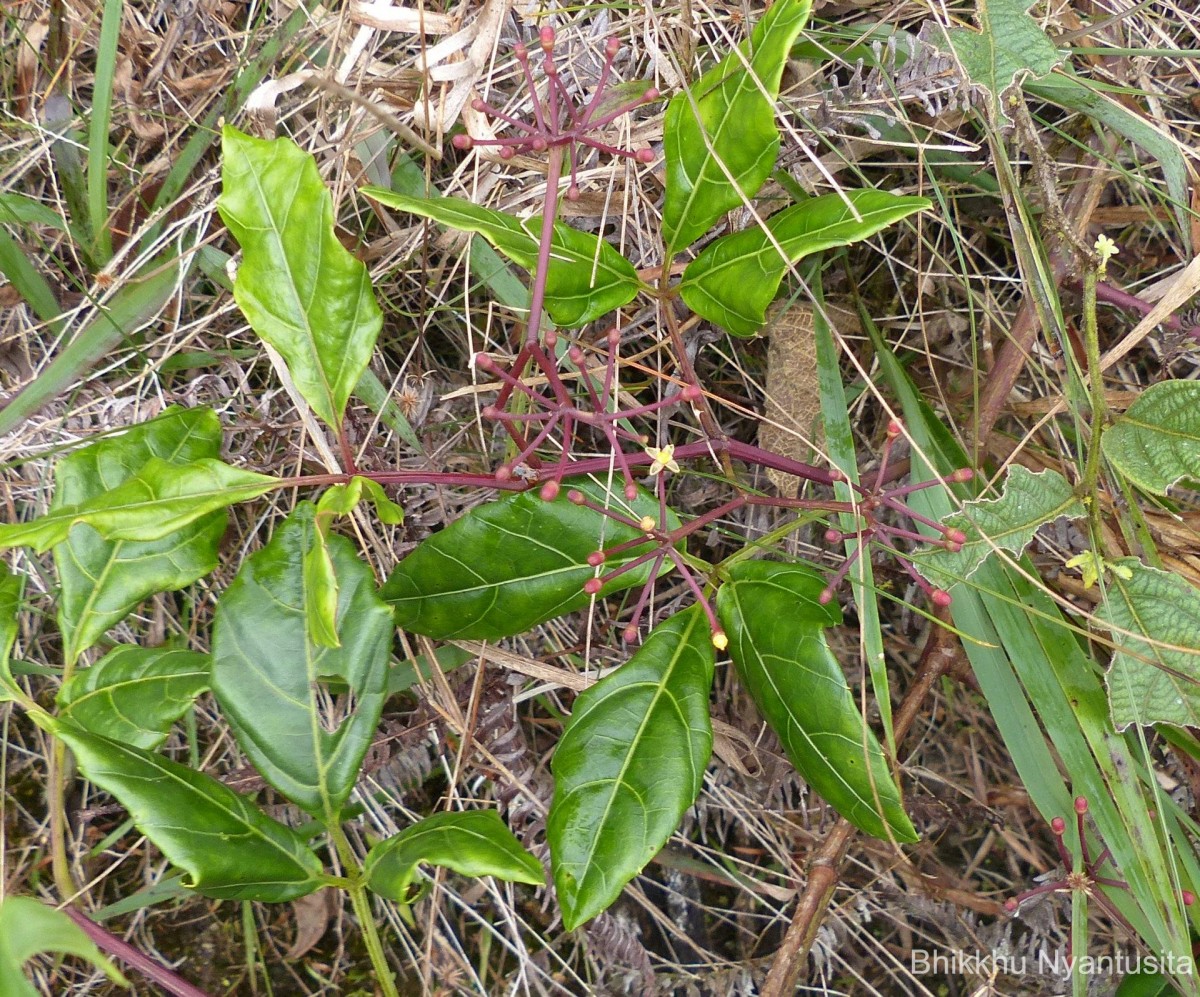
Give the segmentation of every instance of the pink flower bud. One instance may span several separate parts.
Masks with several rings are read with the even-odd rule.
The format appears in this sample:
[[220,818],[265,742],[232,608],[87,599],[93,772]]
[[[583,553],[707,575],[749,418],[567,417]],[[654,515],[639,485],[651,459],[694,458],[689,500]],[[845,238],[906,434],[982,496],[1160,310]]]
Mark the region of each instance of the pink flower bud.
[[610,37],[606,42],[605,51],[606,56],[611,59],[620,51],[621,44],[618,38],[614,37]]
[[703,391],[699,386],[690,384],[681,389],[680,396],[682,400],[691,403],[696,403],[700,402],[703,396]]
[[498,151],[498,155],[503,160],[511,160],[515,155],[515,150],[510,146],[501,146]]
[[1184,889],[1186,890],[1181,891],[1181,898],[1184,905],[1190,907],[1196,902],[1196,896],[1192,891]]
[[1065,820],[1061,817],[1056,817],[1052,819],[1050,826],[1053,833],[1057,836],[1061,836],[1065,833],[1066,825]]
[[638,629],[634,626],[628,626],[622,633],[622,639],[627,643],[632,643],[636,641],[638,637]]
[[887,436],[894,439],[902,434],[903,430],[902,425],[896,420],[890,420],[887,427],[886,432]]
[[825,536],[826,542],[833,543],[839,542],[843,539],[842,534],[836,530],[831,528],[826,531]]
[[474,98],[471,103],[471,107],[478,112],[485,112],[488,108],[487,102],[480,98]]
[[539,492],[540,498],[544,501],[550,502],[557,498],[561,487],[557,481],[549,481],[544,484]]
[[949,476],[948,481],[955,483],[961,483],[969,481],[974,477],[974,470],[970,468],[962,468],[955,471]]
[[644,148],[637,151],[635,155],[636,161],[643,164],[649,164],[653,162],[655,158],[655,154],[651,148]]
[[1089,804],[1087,798],[1081,795],[1075,798],[1074,803],[1074,808],[1076,813],[1081,816],[1087,813],[1089,808]]
[[632,501],[636,499],[638,495],[638,489],[636,485],[632,483],[625,484],[624,492],[625,496],[628,501]]
[[1004,909],[1009,913],[1015,913],[1019,906],[1018,901],[1014,898],[1010,898],[1004,902]]
[[834,594],[833,590],[827,586],[820,594],[818,598],[819,605],[827,605],[832,601]]
[[554,47],[556,38],[554,29],[550,26],[546,26],[541,29],[539,36],[541,47],[546,53],[550,53]]
[[510,481],[513,476],[512,468],[506,464],[502,464],[494,471],[494,476],[497,481]]
[[567,497],[570,502],[577,505],[583,505],[586,500],[584,494],[580,491],[576,489],[573,489],[568,492]]
[[452,144],[456,149],[463,150],[470,150],[473,146],[474,142],[471,136],[466,134],[458,134],[452,137]]
[[957,544],[961,549],[961,545],[965,544],[968,538],[964,532],[958,529],[952,528],[946,531],[945,536],[946,540],[950,543]]
[[605,555],[602,551],[597,551],[589,554],[586,559],[589,566],[594,567],[598,567],[605,563],[606,558]]
[[583,591],[589,595],[597,595],[603,587],[603,582],[598,578],[591,578],[586,581],[583,586]]
[[930,598],[934,605],[940,608],[948,608],[952,603],[952,598],[950,594],[942,589],[936,589],[932,591]]
[[650,87],[643,93],[642,100],[649,102],[657,100],[661,95],[659,90],[654,87]]

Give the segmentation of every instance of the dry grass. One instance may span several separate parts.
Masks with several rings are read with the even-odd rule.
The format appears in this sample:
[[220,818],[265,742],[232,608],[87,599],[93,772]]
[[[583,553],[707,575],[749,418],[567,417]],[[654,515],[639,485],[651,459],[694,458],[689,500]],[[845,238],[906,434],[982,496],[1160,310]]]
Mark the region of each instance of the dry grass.
[[[11,283],[0,287],[0,392],[13,399],[150,259],[187,248],[188,261],[164,305],[90,363],[0,442],[4,517],[46,508],[53,456],[92,436],[154,416],[168,404],[211,405],[222,417],[230,462],[264,472],[336,470],[337,456],[279,381],[276,367],[234,306],[216,258],[195,247],[235,252],[213,209],[220,182],[211,115],[219,111],[243,128],[287,134],[315,156],[336,200],[342,239],[368,264],[387,319],[372,369],[400,402],[425,451],[415,451],[367,407],[352,402],[351,430],[361,468],[488,468],[501,443],[480,419],[468,358],[477,351],[511,352],[512,316],[472,271],[468,243],[356,199],[356,186],[379,181],[412,144],[390,128],[396,118],[443,156],[414,155],[436,189],[522,215],[541,211],[544,165],[454,153],[446,134],[463,122],[476,135],[487,125],[463,105],[474,94],[520,114],[526,102],[509,48],[543,22],[549,4],[428,4],[429,33],[369,23],[349,3],[302,18],[244,107],[234,106],[235,80],[297,10],[297,3],[129,2],[120,36],[108,182],[115,255],[99,269],[70,232],[42,223],[8,227],[67,313],[62,329],[39,320]],[[636,993],[650,964],[658,993],[754,994],[787,928],[808,857],[826,834],[833,816],[793,773],[727,667],[718,670],[713,713],[745,737],[744,772],[714,758],[701,797],[676,836],[595,931],[564,934],[554,906],[527,889],[442,875],[407,924],[389,904],[377,912],[406,993]],[[795,63],[785,77],[783,169],[809,193],[862,184],[943,195],[947,207],[882,238],[823,277],[844,352],[861,455],[876,451],[885,419],[874,356],[853,315],[861,300],[945,422],[969,445],[982,388],[1029,291],[998,199],[972,187],[971,174],[992,175],[978,121],[932,81],[898,91],[888,73],[855,85],[856,66],[832,54],[827,61]],[[913,976],[912,951],[995,944],[1010,930],[1019,946],[1052,946],[1070,926],[1061,909],[1012,929],[999,905],[1058,861],[965,665],[935,690],[905,745],[906,794],[923,842],[906,852],[857,839],[807,966],[808,993],[900,994],[1014,992],[1012,982]],[[351,831],[357,848],[454,798],[501,800],[535,841],[549,786],[548,761],[573,685],[522,678],[482,659],[387,706],[385,731],[360,786],[364,815]],[[371,994],[367,957],[348,912],[332,901],[244,909],[187,896],[115,915],[107,926],[212,994]],[[64,97],[80,116],[92,106],[100,5],[79,0],[23,0],[5,9],[0,190],[21,192],[78,224],[65,163],[87,155],[85,127],[58,137],[45,122]],[[1086,119],[1030,102],[1061,201],[1100,171],[1105,179],[1092,216],[1069,218],[1089,240],[1103,231],[1121,243],[1116,279],[1130,290],[1148,289],[1190,259],[1187,238],[1164,200],[1158,166],[1128,142],[1096,143]],[[1200,27],[1185,3],[1052,3],[1034,9],[1052,37],[1121,10],[1128,15],[1076,42],[1097,48],[1073,60],[1082,75],[1142,91],[1137,106],[1182,149],[1199,147],[1198,64],[1188,57],[1140,56],[1136,49],[1200,50]],[[618,73],[671,91],[739,38],[758,5],[692,2],[554,9],[553,20],[581,87],[594,75],[609,34],[628,43]],[[3,712],[3,891],[55,899],[46,862],[45,737],[17,712]],[[80,784],[70,799],[72,872],[91,911],[124,900],[170,876],[163,860],[101,796]],[[110,635],[115,643],[180,639],[204,651],[214,603],[244,555],[260,547],[293,498],[282,497],[239,510],[218,572],[181,594],[156,597]],[[662,170],[589,162],[571,224],[607,235],[639,268],[658,264]],[[1063,362],[1038,340],[1007,407],[983,451],[998,460],[1061,468],[1072,443],[1038,415],[1062,395]],[[699,367],[726,432],[753,441],[764,402],[767,348],[695,331]],[[625,659],[611,623],[615,605],[505,643],[506,653],[576,674],[613,666]],[[393,531],[362,518],[353,529],[376,574],[483,497],[428,488],[405,491],[406,525]],[[13,566],[30,576],[18,650],[22,661],[51,670],[61,665],[49,561],[18,552]],[[969,17],[967,4],[824,4],[817,17],[852,34],[878,21],[907,30]],[[1195,346],[1160,330],[1110,372],[1110,388],[1133,388],[1159,376],[1195,377]],[[929,623],[899,600],[881,601],[892,689],[908,688]],[[200,701],[193,740],[206,772],[232,781],[245,776],[242,758],[211,703]],[[47,961],[34,964],[44,994],[115,994],[98,973]],[[672,365],[649,313],[627,316],[645,350],[623,376],[635,384]],[[734,516],[712,531],[710,555],[730,552],[778,524],[759,510]],[[719,501],[724,486],[698,474],[677,479],[676,506],[696,513]],[[149,213],[159,187],[197,135],[209,143],[169,204]],[[626,121],[622,141],[641,145],[661,137],[661,104]],[[865,681],[853,625],[835,636],[855,689]],[[1047,537],[1037,557],[1051,579],[1076,541]],[[872,134],[878,117],[925,136],[904,146]],[[1104,341],[1112,345],[1134,323],[1114,310],[1101,315]],[[1200,546],[1192,532],[1172,548],[1194,580]],[[992,138],[1020,166],[1031,152],[1016,133]],[[1170,754],[1163,777],[1195,785],[1198,773]],[[788,542],[814,560],[829,555],[803,531]],[[929,150],[953,152],[959,169],[925,169]],[[904,576],[881,563],[878,577],[904,597]],[[481,727],[481,704],[516,702]],[[1106,948],[1114,926],[1095,920],[1094,944]],[[55,680],[34,674],[30,684],[48,702]],[[663,610],[686,593],[666,587],[655,602]],[[189,739],[176,735],[168,747],[186,759]]]

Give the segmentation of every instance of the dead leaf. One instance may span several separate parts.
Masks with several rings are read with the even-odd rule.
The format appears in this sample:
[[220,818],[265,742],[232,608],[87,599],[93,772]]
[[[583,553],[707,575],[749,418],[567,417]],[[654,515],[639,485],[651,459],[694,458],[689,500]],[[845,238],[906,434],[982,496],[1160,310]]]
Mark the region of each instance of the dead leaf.
[[298,960],[308,953],[323,937],[328,927],[332,912],[335,892],[332,888],[326,887],[293,901],[292,908],[296,924],[296,935],[292,945],[283,957],[287,961]]
[[[815,447],[819,447],[823,439],[820,423],[820,402],[813,311],[810,305],[778,303],[768,313],[769,342],[765,413],[759,427],[758,442],[762,448],[798,461],[809,461]],[[796,498],[799,482],[795,476],[767,468],[768,476],[783,497]]]

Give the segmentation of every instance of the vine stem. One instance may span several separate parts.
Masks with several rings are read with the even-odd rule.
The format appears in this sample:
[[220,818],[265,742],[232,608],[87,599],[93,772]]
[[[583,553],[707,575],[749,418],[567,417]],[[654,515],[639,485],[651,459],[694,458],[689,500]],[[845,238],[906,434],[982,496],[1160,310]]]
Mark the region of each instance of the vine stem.
[[1101,440],[1107,416],[1107,405],[1104,392],[1103,373],[1100,355],[1097,312],[1097,289],[1098,271],[1089,267],[1083,281],[1083,309],[1086,356],[1090,386],[1091,431],[1083,482],[1084,493],[1088,499],[1095,537],[1102,536],[1099,527],[1100,509],[1097,494],[1101,461]]

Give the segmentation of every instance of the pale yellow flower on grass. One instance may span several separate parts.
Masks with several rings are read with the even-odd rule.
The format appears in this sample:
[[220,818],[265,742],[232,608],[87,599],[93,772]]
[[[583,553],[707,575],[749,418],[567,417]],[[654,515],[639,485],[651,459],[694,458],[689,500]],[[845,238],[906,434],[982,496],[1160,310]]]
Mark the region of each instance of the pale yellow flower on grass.
[[677,474],[680,468],[674,457],[675,446],[671,443],[662,448],[647,447],[644,451],[653,461],[648,471],[649,476],[655,476],[665,469]]

